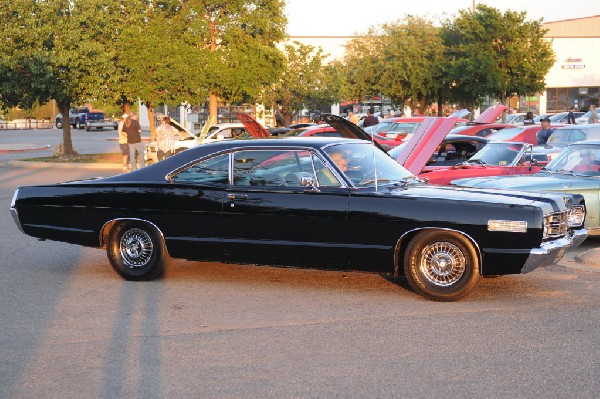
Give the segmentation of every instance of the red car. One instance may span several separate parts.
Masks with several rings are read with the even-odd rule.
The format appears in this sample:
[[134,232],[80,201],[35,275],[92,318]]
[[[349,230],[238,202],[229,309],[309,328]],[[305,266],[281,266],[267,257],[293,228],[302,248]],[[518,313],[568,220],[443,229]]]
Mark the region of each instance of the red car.
[[[284,134],[283,136],[297,136],[299,137],[307,136],[339,137],[343,136],[333,127],[327,124],[321,124],[302,129],[295,129]],[[400,137],[393,139],[371,133],[367,133],[371,137],[373,141],[377,142],[381,147],[387,151],[397,146],[402,143],[402,138]]]
[[[526,125],[522,126],[514,126],[510,128],[506,128],[499,131],[487,137],[489,139],[495,141],[506,141],[523,142],[528,143],[533,145],[537,145],[537,132],[541,129],[541,125]],[[564,125],[551,125],[550,128],[556,128]]]
[[499,123],[495,122],[498,118],[508,107],[500,104],[487,108],[479,117],[463,126],[459,126],[451,130],[451,134],[467,135],[483,137],[487,137],[500,130],[509,127],[513,127],[514,125]]
[[396,160],[414,174],[426,179],[433,184],[448,184],[453,180],[469,176],[487,176],[536,173],[541,169],[538,165],[531,164],[530,160],[533,146],[529,143],[519,142],[490,142],[465,162],[449,167],[426,172],[425,167],[440,144],[455,123],[455,117],[443,118],[432,118],[427,119],[397,155]]
[[432,184],[448,185],[451,181],[462,178],[471,177],[496,176],[520,174],[530,174],[539,172],[541,169],[540,165],[530,163],[533,145],[527,143],[513,142],[489,142],[486,146],[466,161],[453,166],[449,168],[437,169],[430,172],[419,174],[419,177],[425,178]]

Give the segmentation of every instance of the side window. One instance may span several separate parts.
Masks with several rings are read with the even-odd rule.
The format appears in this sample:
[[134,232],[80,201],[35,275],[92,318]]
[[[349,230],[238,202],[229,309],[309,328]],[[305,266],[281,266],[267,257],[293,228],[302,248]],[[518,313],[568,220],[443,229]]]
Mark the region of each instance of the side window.
[[324,187],[341,187],[342,185],[340,182],[331,171],[331,170],[327,168],[319,158],[313,157],[314,165],[316,173],[318,185]]
[[301,181],[302,177],[314,177],[311,155],[309,151],[295,150],[246,150],[244,151],[239,151],[233,154],[233,177],[235,186],[260,186],[283,187],[301,187]]
[[572,142],[584,140],[586,139],[586,133],[580,130],[576,130],[572,132],[572,133],[569,141]]
[[222,155],[207,159],[192,165],[179,173],[172,177],[172,181],[177,182],[191,182],[200,184],[221,185],[227,185],[229,180],[228,178],[229,164],[229,154],[224,154]]

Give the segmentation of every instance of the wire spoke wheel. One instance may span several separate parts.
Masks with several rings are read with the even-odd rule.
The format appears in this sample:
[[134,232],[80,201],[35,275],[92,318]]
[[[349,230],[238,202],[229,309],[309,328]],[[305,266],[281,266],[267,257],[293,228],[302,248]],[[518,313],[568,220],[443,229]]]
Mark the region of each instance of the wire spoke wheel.
[[131,268],[142,267],[146,265],[152,257],[154,247],[151,236],[144,230],[138,228],[134,228],[126,231],[121,237],[119,245],[121,258],[126,265]]
[[458,232],[441,229],[437,230],[430,229],[419,232],[409,242],[404,253],[404,273],[410,285],[414,291],[428,298],[438,301],[456,301],[467,295],[476,285],[480,276],[478,254],[472,242],[466,237]]
[[423,250],[419,267],[421,272],[427,280],[433,284],[441,287],[445,287],[453,285],[461,278],[465,271],[466,265],[466,259],[460,248],[453,244],[448,242],[437,242],[426,246]]
[[125,222],[117,225],[112,228],[108,238],[107,246],[107,254],[112,267],[120,276],[128,280],[138,281],[143,280],[151,280],[159,277],[163,275],[168,258],[168,254],[161,234],[157,229],[147,224],[138,222]]

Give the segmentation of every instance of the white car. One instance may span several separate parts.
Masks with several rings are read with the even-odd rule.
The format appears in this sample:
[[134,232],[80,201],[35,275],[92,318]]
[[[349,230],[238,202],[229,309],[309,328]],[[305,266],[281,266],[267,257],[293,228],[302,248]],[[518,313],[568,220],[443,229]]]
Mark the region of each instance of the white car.
[[234,138],[246,131],[245,126],[241,123],[218,123],[210,127],[208,132],[203,142],[205,143],[230,138]]
[[[591,111],[589,111],[582,115],[582,116],[575,119],[576,124],[586,124],[590,123],[588,121],[591,114]],[[600,118],[600,109],[596,109],[596,113],[597,113],[599,120]]]

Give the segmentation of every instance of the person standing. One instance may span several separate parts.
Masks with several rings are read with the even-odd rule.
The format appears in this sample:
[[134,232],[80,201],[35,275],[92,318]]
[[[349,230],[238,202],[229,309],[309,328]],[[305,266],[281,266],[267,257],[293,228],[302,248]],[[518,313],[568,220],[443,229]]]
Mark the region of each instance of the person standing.
[[133,171],[137,170],[136,153],[137,152],[139,159],[140,168],[144,168],[145,162],[144,156],[145,154],[145,146],[142,142],[141,137],[141,127],[138,121],[133,119],[128,115],[123,125],[123,130],[127,136],[127,142],[129,147],[129,151],[131,170]]
[[359,119],[357,115],[354,112],[350,111],[349,110],[348,115],[349,121],[356,125],[358,125],[359,121]]
[[567,115],[567,123],[570,124],[576,124],[574,112],[575,111],[575,107],[571,107]]
[[598,123],[599,121],[598,114],[596,113],[596,109],[595,105],[590,105],[590,115],[588,119],[588,123],[592,124],[594,123]]
[[178,131],[170,123],[171,120],[169,116],[164,116],[162,119],[162,124],[158,127],[156,131],[157,135],[157,160],[160,161],[169,157],[174,154],[175,144],[175,135],[178,135]]
[[377,125],[379,122],[378,118],[375,116],[374,115],[373,109],[369,109],[367,117],[364,119],[362,128],[365,128],[369,126]]
[[540,120],[541,124],[541,129],[538,131],[537,136],[537,144],[540,145],[544,145],[547,143],[548,139],[555,129],[551,129],[550,126],[550,119],[547,117],[545,117]]
[[118,123],[118,141],[122,156],[123,168],[123,172],[127,172],[130,168],[129,164],[130,152],[127,140],[127,134],[123,131],[123,127],[128,115],[124,114],[121,119]]

